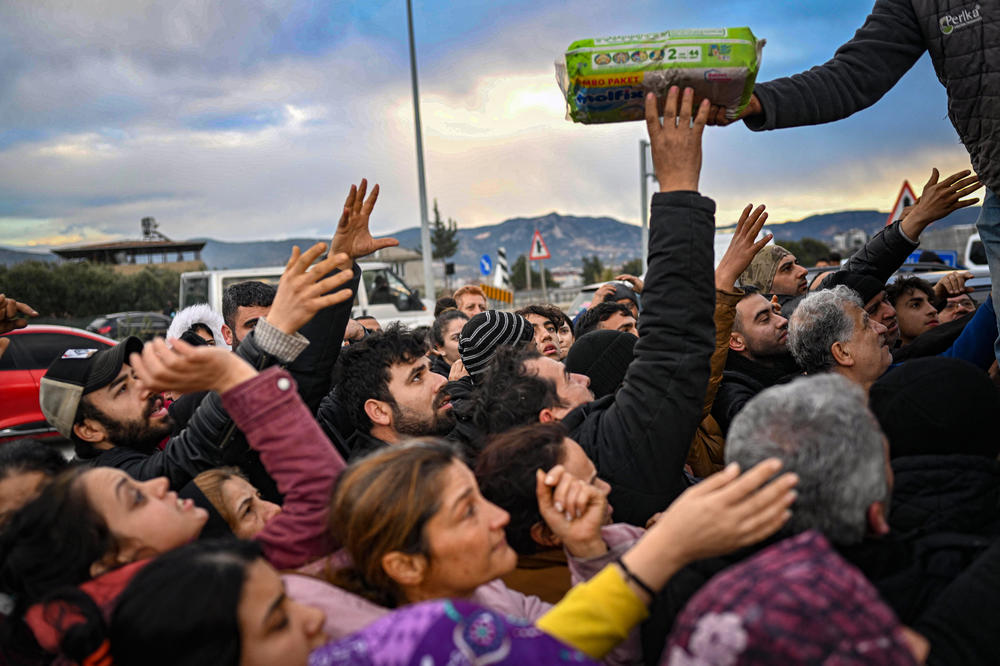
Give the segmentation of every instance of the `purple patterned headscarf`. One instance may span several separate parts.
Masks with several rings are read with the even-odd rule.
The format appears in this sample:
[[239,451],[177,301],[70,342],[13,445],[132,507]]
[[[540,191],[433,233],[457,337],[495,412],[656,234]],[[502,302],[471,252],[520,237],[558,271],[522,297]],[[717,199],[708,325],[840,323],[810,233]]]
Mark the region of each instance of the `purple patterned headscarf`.
[[507,617],[468,602],[444,599],[407,606],[379,620],[352,636],[317,649],[310,655],[309,666],[363,665],[368,666],[419,666],[425,664],[514,664],[527,666],[549,664],[595,664],[588,656],[562,643],[525,621]]
[[661,666],[760,666],[797,664],[915,666],[914,658],[908,649],[899,621],[863,574],[840,557],[819,532],[809,531],[782,541],[716,576],[690,600],[675,624],[666,649],[661,658]]

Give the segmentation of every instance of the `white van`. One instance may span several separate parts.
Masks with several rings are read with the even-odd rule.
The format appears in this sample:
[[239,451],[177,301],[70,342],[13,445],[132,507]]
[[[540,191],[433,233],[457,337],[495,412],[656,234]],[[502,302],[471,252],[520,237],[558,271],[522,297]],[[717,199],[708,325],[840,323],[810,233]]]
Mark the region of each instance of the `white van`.
[[964,263],[970,269],[986,269],[988,272],[988,264],[985,249],[978,232],[971,235],[967,240],[964,255]]
[[[375,317],[383,327],[396,321],[411,327],[433,324],[433,303],[421,299],[418,293],[408,287],[393,271],[390,264],[382,262],[361,262],[362,278],[354,298],[352,317],[367,316]],[[229,285],[250,280],[255,280],[277,285],[284,267],[263,267],[257,268],[187,272],[181,275],[179,302],[179,309],[198,303],[207,303],[215,310],[221,313],[223,292]]]

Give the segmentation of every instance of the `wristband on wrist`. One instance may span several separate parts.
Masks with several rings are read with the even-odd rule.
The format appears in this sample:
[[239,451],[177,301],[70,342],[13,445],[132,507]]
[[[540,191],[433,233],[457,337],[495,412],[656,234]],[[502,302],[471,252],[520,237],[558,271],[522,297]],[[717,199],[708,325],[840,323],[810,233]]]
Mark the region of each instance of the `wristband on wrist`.
[[615,561],[621,569],[625,576],[626,581],[633,583],[649,596],[651,601],[656,598],[656,594],[652,588],[628,568],[620,556]]

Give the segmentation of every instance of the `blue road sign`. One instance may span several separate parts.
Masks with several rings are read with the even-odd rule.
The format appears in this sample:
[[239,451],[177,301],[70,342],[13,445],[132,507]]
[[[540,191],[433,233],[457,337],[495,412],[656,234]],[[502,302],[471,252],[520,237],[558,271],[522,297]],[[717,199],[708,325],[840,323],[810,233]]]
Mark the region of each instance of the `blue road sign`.
[[492,270],[492,262],[489,254],[485,254],[481,256],[479,266],[481,272],[483,276],[489,276]]

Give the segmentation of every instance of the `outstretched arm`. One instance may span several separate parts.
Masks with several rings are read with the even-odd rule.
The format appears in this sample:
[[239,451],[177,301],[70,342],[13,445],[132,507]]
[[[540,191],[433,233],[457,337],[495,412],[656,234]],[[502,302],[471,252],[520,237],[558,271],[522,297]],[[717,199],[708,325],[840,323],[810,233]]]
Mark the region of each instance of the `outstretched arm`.
[[654,95],[647,96],[647,121],[654,166],[662,191],[653,196],[650,226],[650,251],[640,324],[642,334],[635,346],[635,356],[612,406],[605,411],[592,442],[579,441],[598,466],[601,476],[612,485],[611,504],[615,506],[619,520],[642,526],[650,515],[662,509],[686,487],[682,469],[699,420],[708,382],[710,358],[714,347],[713,324],[714,294],[713,263],[714,203],[697,193],[702,156],[701,138],[708,111],[707,99],[693,114],[693,91],[673,87],[668,93],[661,123]]
[[756,131],[825,123],[842,119],[877,102],[913,65],[927,48],[911,2],[907,0],[877,0],[872,12],[850,41],[841,46],[830,61],[799,74],[756,85],[753,91],[762,111],[743,117],[747,127]]
[[210,346],[194,347],[178,340],[169,349],[161,338],[144,347],[142,354],[133,354],[131,363],[142,383],[154,391],[170,389],[184,392],[209,389],[219,393],[224,407],[254,449],[260,452],[263,464],[285,498],[282,511],[255,536],[262,546],[267,559],[277,568],[293,568],[331,552],[332,543],[327,536],[328,501],[333,485],[345,464],[301,400],[291,377],[279,368],[270,368],[259,374],[246,362],[231,352]]
[[[330,390],[333,369],[342,347],[343,338],[351,315],[352,301],[348,299],[334,306],[320,310],[312,320],[302,328],[301,332],[309,341],[309,347],[288,367],[299,386],[299,391],[310,410],[314,413]],[[330,244],[330,254],[339,257],[326,271],[353,271],[354,275],[349,285],[351,292],[356,292],[361,276],[361,270],[355,261],[382,248],[398,245],[398,241],[392,238],[374,239],[370,231],[370,218],[379,194],[379,188],[377,184],[366,199],[367,181],[362,179],[358,186],[351,186]]]
[[939,172],[934,168],[918,200],[901,221],[897,221],[878,232],[844,264],[842,271],[871,276],[884,283],[899,268],[918,245],[920,235],[929,225],[956,210],[977,203],[977,199],[964,198],[981,186],[977,177],[966,170],[953,174],[939,182]]

